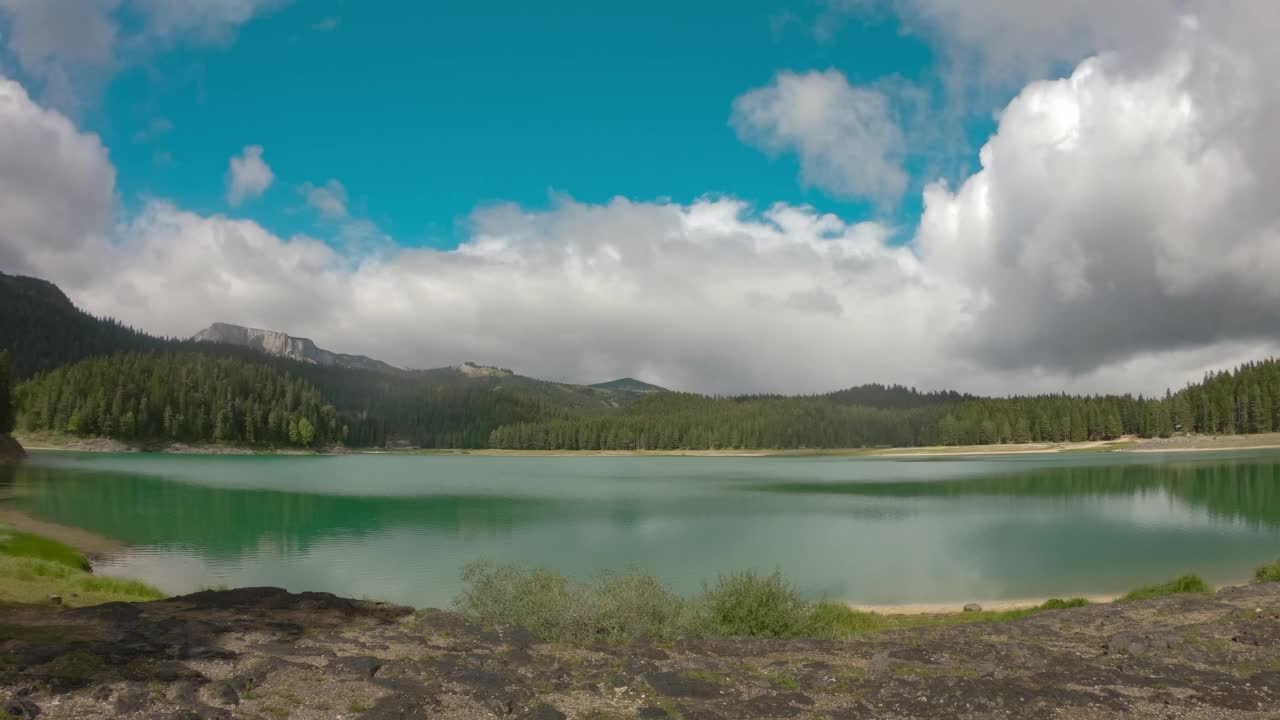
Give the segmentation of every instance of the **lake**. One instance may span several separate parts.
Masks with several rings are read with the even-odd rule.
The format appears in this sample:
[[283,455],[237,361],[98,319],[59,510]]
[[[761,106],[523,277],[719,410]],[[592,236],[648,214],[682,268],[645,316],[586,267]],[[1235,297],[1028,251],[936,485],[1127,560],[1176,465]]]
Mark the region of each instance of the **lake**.
[[862,603],[924,603],[1113,593],[1197,571],[1211,583],[1243,582],[1255,566],[1280,556],[1280,453],[1269,451],[1164,454],[1088,453],[925,459],[813,457],[535,457],[362,455],[332,457],[139,455],[34,451],[25,465],[0,474],[0,495],[13,494],[13,506],[35,517],[91,530],[123,541],[129,548],[100,565],[100,572],[139,578],[175,594],[207,586],[270,585],[364,596],[419,606],[446,606],[457,592],[461,565],[476,559],[546,566],[577,577],[634,567],[655,573],[684,593],[720,573],[743,568],[782,569],[807,595]]

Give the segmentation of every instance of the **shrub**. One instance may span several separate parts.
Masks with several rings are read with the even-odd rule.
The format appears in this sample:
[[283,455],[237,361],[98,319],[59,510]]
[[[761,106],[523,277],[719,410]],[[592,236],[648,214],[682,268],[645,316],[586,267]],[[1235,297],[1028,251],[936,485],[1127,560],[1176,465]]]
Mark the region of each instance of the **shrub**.
[[1252,582],[1254,584],[1259,584],[1273,582],[1280,582],[1280,559],[1275,562],[1256,568]]
[[463,569],[463,580],[467,587],[455,601],[455,609],[475,621],[490,624],[511,624],[525,627],[546,640],[585,643],[597,642],[622,643],[642,637],[661,639],[678,637],[691,629],[695,615],[689,605],[653,576],[634,571],[623,574],[603,574],[586,583],[576,583],[556,572],[511,565],[497,567],[481,562],[470,564]]
[[1121,598],[1122,601],[1138,600],[1183,593],[1196,593],[1209,592],[1209,588],[1203,579],[1197,575],[1189,574],[1167,582],[1140,587],[1130,592]]
[[711,634],[722,636],[793,637],[801,635],[808,629],[809,607],[793,586],[784,579],[778,570],[766,576],[751,570],[721,576],[715,585],[705,588],[700,605]]

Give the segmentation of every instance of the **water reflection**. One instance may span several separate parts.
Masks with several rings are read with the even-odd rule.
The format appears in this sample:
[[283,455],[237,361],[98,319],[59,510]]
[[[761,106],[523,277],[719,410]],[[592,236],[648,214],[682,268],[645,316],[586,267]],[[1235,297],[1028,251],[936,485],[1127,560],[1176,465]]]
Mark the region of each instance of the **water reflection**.
[[120,539],[132,546],[109,567],[179,593],[206,584],[268,584],[378,597],[422,606],[446,604],[456,592],[459,566],[475,558],[534,563],[577,575],[634,565],[657,573],[685,592],[728,569],[780,567],[809,594],[865,602],[923,602],[1117,591],[1194,570],[1217,582],[1241,580],[1255,565],[1280,553],[1280,457],[1243,454],[1186,459],[1104,455],[921,462],[818,458],[612,459],[564,458],[173,458],[40,454],[19,470],[0,473],[0,493],[25,512]]

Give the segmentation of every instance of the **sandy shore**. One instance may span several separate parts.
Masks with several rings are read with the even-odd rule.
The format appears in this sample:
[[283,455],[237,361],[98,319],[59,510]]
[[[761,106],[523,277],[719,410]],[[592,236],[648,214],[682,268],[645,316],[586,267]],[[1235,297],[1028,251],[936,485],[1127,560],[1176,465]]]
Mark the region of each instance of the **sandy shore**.
[[[866,604],[852,603],[848,605],[853,610],[889,615],[950,614],[962,612],[966,604],[976,602],[985,611],[1005,611],[1029,608],[1039,606],[1051,597],[982,601],[963,601],[936,603],[886,604]],[[1121,595],[1098,594],[1096,595],[1077,595],[1059,596],[1074,598],[1082,597],[1093,604],[1114,602]]]
[[34,518],[11,507],[0,501],[0,525],[8,526],[18,531],[42,536],[70,546],[84,553],[91,558],[103,557],[118,552],[126,546],[117,540],[78,528],[45,521]]

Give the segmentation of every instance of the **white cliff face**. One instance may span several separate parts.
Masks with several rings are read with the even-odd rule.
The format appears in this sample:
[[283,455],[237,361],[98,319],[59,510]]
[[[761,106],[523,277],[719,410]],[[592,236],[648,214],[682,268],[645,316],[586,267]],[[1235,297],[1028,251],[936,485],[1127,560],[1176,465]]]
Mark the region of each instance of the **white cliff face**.
[[271,356],[281,357],[315,365],[345,367],[381,371],[391,371],[397,369],[387,364],[364,356],[335,353],[317,347],[311,339],[294,337],[280,332],[246,327],[224,323],[214,323],[192,337],[194,341],[232,344],[250,348]]

